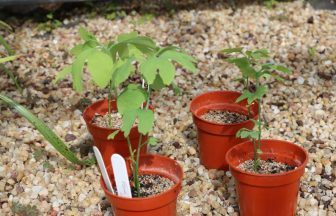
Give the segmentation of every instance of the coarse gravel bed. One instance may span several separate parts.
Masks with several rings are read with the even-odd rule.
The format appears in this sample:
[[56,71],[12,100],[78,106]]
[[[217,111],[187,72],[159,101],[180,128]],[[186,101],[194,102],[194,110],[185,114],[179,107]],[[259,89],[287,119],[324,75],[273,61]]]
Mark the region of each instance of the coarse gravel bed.
[[[309,151],[310,157],[300,188],[297,216],[334,216],[336,211],[336,106],[336,12],[315,10],[308,5],[304,7],[300,1],[281,3],[274,10],[255,4],[238,5],[236,13],[225,3],[201,5],[195,9],[185,10],[178,10],[172,15],[163,13],[144,23],[136,24],[135,20],[140,18],[139,14],[131,14],[122,19],[108,20],[101,16],[75,15],[63,20],[64,25],[47,34],[37,30],[37,23],[27,20],[10,35],[6,38],[16,51],[25,56],[7,65],[17,73],[25,88],[22,96],[4,75],[0,73],[0,91],[29,108],[42,119],[80,155],[94,156],[86,147],[91,141],[81,114],[89,99],[92,102],[108,96],[91,85],[85,86],[85,91],[81,96],[72,89],[70,79],[57,84],[51,83],[55,76],[65,65],[71,62],[71,58],[67,53],[80,39],[78,33],[79,26],[83,25],[96,34],[101,41],[106,41],[121,33],[136,30],[142,34],[152,37],[161,44],[177,44],[199,59],[197,74],[188,74],[180,70],[177,74],[177,83],[182,89],[182,95],[176,97],[171,89],[157,93],[154,103],[156,120],[154,134],[159,140],[158,146],[149,150],[175,159],[183,166],[184,172],[183,188],[178,199],[178,215],[184,216],[221,215],[239,215],[234,186],[234,181],[229,172],[205,169],[199,162],[195,127],[188,109],[190,100],[200,93],[211,90],[241,90],[243,86],[232,80],[238,77],[239,73],[235,67],[225,62],[218,51],[224,48],[242,46],[249,48],[265,48],[270,50],[275,61],[291,67],[294,71],[284,83],[271,82],[268,86],[270,90],[263,103],[264,117],[269,123],[269,130],[263,132],[263,137],[287,140],[302,146]],[[2,106],[0,110],[0,215],[11,215],[13,203],[36,206],[41,215],[111,215],[111,207],[105,199],[99,181],[99,172],[96,166],[79,168],[70,164],[54,150],[52,146],[24,119],[10,109]]]

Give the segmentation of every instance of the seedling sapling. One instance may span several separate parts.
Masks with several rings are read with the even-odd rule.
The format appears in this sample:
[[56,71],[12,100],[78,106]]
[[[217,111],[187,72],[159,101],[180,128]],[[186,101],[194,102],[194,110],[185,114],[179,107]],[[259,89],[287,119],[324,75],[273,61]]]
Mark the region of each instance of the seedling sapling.
[[[147,37],[140,36],[135,32],[119,35],[116,41],[105,44],[100,43],[92,34],[81,28],[80,33],[81,37],[85,42],[73,48],[71,52],[76,58],[72,65],[68,66],[60,72],[56,78],[57,81],[69,74],[73,76],[73,87],[79,91],[83,90],[82,84],[83,68],[86,63],[87,68],[91,75],[93,82],[97,84],[99,88],[107,88],[109,93],[108,99],[110,103],[114,97],[117,102],[117,108],[122,117],[122,127],[120,128],[127,140],[130,156],[132,173],[137,196],[140,196],[139,167],[140,150],[145,145],[156,145],[156,138],[150,137],[144,143],[144,136],[148,135],[152,129],[154,122],[154,113],[149,107],[152,92],[170,86],[177,92],[178,87],[173,82],[175,75],[175,66],[173,62],[177,63],[189,71],[193,72],[197,71],[195,65],[196,61],[193,57],[189,56],[183,52],[179,48],[174,46],[162,47],[157,46],[153,40]],[[131,144],[129,136],[131,130],[136,120],[140,135],[137,150],[133,150]],[[130,78],[138,75],[143,81],[144,89],[140,83],[132,83]],[[108,139],[113,139],[120,130],[116,130],[115,132],[109,135]],[[113,125],[111,120],[109,124],[112,129]],[[111,108],[109,106],[109,116],[111,112]]]
[[[232,48],[223,50],[224,54],[230,54],[234,53],[237,54],[237,57],[227,59],[227,61],[236,65],[240,70],[242,77],[240,78],[244,83],[244,89],[241,96],[237,98],[236,103],[247,99],[247,106],[250,116],[250,106],[256,101],[258,104],[258,120],[251,119],[254,123],[255,127],[251,130],[243,128],[237,132],[237,137],[244,138],[248,138],[253,141],[254,149],[254,165],[253,167],[256,172],[260,169],[260,157],[262,153],[261,148],[261,143],[262,127],[265,126],[262,120],[261,105],[263,96],[267,93],[268,89],[267,85],[262,82],[272,77],[279,81],[283,81],[283,78],[275,72],[281,72],[286,74],[290,74],[291,70],[283,66],[275,64],[270,62],[262,63],[266,61],[270,57],[268,50],[263,49],[252,51],[243,51],[243,48]],[[255,92],[250,88],[251,82],[255,87]]]

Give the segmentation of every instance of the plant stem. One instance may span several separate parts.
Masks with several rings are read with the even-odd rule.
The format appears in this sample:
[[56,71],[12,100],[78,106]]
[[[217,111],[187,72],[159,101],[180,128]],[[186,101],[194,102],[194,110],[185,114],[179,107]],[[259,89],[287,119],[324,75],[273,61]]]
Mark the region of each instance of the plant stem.
[[129,150],[131,161],[131,168],[133,177],[137,176],[136,175],[135,171],[136,171],[135,167],[136,163],[135,161],[134,154],[131,143],[129,136],[127,137],[126,138]]
[[[139,172],[139,165],[140,155],[141,147],[143,146],[142,143],[143,138],[143,134],[140,134],[139,141],[136,154],[135,169],[133,176],[134,180],[135,187],[137,192],[137,196],[140,197],[140,189]],[[150,98],[151,91],[149,87],[148,88],[148,94],[146,104],[144,108],[142,109],[147,110],[149,108]]]
[[111,117],[112,110],[111,106],[112,100],[112,84],[111,80],[109,84],[108,99],[108,124],[111,129],[112,127],[112,115]]
[[[251,109],[249,104],[247,104],[248,114],[248,118],[249,118],[253,117],[251,115]],[[246,77],[246,80],[245,89],[249,90],[249,77]]]
[[[260,166],[260,162],[261,148],[260,150],[261,144],[261,135],[262,131],[261,128],[262,124],[261,113],[261,98],[260,96],[257,100],[258,104],[258,122],[257,120],[258,128],[258,141],[256,147],[254,163],[254,170],[257,171],[259,170]],[[256,82],[256,89],[257,87],[257,90],[260,85],[259,79],[257,77]]]
[[141,134],[140,134],[138,146],[136,154],[136,159],[135,174],[134,179],[135,187],[137,191],[137,196],[140,197],[140,189],[139,172],[139,163],[140,155],[142,140],[143,135]]

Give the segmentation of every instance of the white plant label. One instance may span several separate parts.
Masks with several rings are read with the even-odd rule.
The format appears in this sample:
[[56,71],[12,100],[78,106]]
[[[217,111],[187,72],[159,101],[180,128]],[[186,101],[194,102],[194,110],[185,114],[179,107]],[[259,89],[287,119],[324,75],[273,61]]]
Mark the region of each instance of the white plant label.
[[111,161],[113,169],[118,195],[123,197],[132,198],[131,190],[125,161],[124,159],[121,155],[117,154],[113,154],[111,157]]
[[103,179],[108,190],[114,194],[116,194],[115,193],[112,186],[110,179],[108,176],[108,175],[105,164],[104,163],[102,156],[99,150],[95,145],[93,148],[95,155],[96,158],[103,177]]

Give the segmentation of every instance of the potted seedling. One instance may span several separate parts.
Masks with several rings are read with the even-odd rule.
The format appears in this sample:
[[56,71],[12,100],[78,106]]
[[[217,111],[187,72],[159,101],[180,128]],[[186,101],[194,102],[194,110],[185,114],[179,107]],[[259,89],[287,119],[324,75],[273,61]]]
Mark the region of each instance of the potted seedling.
[[[116,186],[110,163],[110,158],[113,153],[123,154],[115,150],[107,152],[103,146],[119,140],[124,140],[124,143],[115,143],[121,148],[126,148],[129,158],[126,162],[132,188],[132,198],[120,196],[118,192],[114,193],[107,189],[105,182],[101,178],[101,184],[108,199],[112,205],[115,215],[165,215],[170,216],[176,214],[176,200],[181,187],[183,172],[177,162],[169,158],[157,155],[141,155],[141,149],[149,145],[154,145],[157,141],[152,137],[148,138],[148,134],[152,129],[154,122],[154,114],[150,104],[152,92],[168,86],[177,88],[173,82],[175,75],[175,62],[191,72],[196,71],[195,64],[195,59],[185,54],[178,48],[173,46],[159,47],[149,38],[140,36],[136,33],[123,34],[118,37],[116,42],[111,42],[107,45],[99,44],[94,36],[83,29],[80,29],[81,36],[86,42],[75,47],[71,52],[77,57],[73,64],[61,72],[57,79],[62,78],[67,74],[72,73],[75,88],[80,90],[81,75],[83,66],[87,61],[88,69],[94,82],[100,87],[108,89],[109,95],[108,100],[104,102],[98,102],[88,107],[84,113],[84,118],[87,122],[90,132],[94,137],[94,141],[102,154],[113,186]],[[108,121],[108,128],[100,128],[103,132],[95,131],[89,123],[97,112],[110,114],[114,109],[119,118],[119,127],[114,127],[115,121]],[[104,106],[98,103],[104,103]]]
[[[262,83],[270,77],[273,77],[278,80],[283,80],[276,72],[290,73],[290,70],[282,66],[267,62],[263,63],[263,59],[268,59],[269,55],[267,50],[248,51],[244,52],[241,50],[236,50],[242,57],[232,59],[231,62],[238,66],[243,73],[244,79],[249,79],[255,86],[254,90],[246,88],[237,101],[247,100],[249,106],[257,100],[259,117],[253,121],[254,125],[253,129],[243,128],[237,132],[237,136],[243,138],[248,138],[249,140],[233,147],[226,153],[226,159],[229,164],[230,170],[235,179],[236,185],[236,191],[238,195],[240,211],[240,215],[245,216],[267,216],[272,215],[276,216],[295,215],[297,201],[297,197],[299,190],[300,177],[304,174],[305,166],[308,160],[308,154],[303,148],[290,142],[278,140],[266,140],[261,139],[262,131],[264,124],[261,113],[262,98],[267,93],[268,87]],[[243,58],[247,60],[244,66],[250,68],[247,75],[241,68],[241,59]]]
[[[79,28],[79,33],[81,38],[84,42],[75,46],[70,52],[75,58],[72,64],[64,68],[57,76],[55,80],[56,82],[70,74],[72,75],[73,87],[76,91],[81,92],[83,91],[84,70],[85,66],[90,74],[93,82],[100,88],[108,92],[108,96],[106,99],[97,101],[86,108],[83,113],[83,117],[87,125],[87,127],[94,140],[94,144],[102,153],[106,164],[110,163],[110,154],[117,153],[125,157],[129,156],[127,144],[130,142],[133,148],[137,150],[139,135],[136,124],[133,125],[129,134],[126,139],[124,135],[120,129],[122,121],[121,116],[117,111],[116,99],[119,94],[122,83],[127,80],[129,76],[133,74],[136,68],[135,61],[144,57],[142,56],[155,51],[155,44],[150,38],[141,36],[136,33],[122,34],[117,37],[116,41],[105,44],[99,42],[94,35],[90,33],[83,28]],[[147,153],[146,144],[139,150],[143,153]],[[143,143],[148,139],[145,135],[142,139]]]
[[[236,136],[236,133],[242,128],[253,129],[253,119],[256,119],[258,115],[258,104],[254,102],[248,105],[246,100],[240,100],[238,103],[237,100],[242,94],[236,91],[212,91],[201,94],[195,97],[190,104],[190,108],[197,131],[197,136],[199,148],[200,160],[205,167],[209,169],[219,169],[228,170],[228,162],[224,159],[226,153],[229,149],[237,144],[247,140]],[[250,69],[247,64],[247,59],[243,58],[239,58],[235,59],[228,59],[229,62],[236,62],[243,73],[243,77],[238,80],[243,81],[245,88],[249,88],[250,83],[247,75]],[[237,51],[242,51],[241,47],[234,49],[226,49],[222,52],[226,54]]]
[[[172,85],[175,75],[175,67],[173,63],[177,63],[192,72],[196,71],[194,58],[185,54],[178,48],[173,46],[163,47],[156,46],[153,52],[149,52],[136,58],[137,65],[137,69],[134,75],[140,77],[143,81],[143,89],[139,83],[133,83],[129,80],[128,84],[117,97],[117,108],[122,117],[122,126],[120,129],[128,141],[128,144],[130,157],[127,162],[132,188],[132,198],[117,195],[108,190],[102,178],[101,184],[109,201],[111,202],[115,215],[139,216],[137,215],[150,216],[155,215],[172,216],[176,215],[176,204],[177,196],[180,191],[183,173],[182,169],[177,162],[169,158],[157,155],[145,155],[141,156],[139,149],[144,145],[153,145],[157,141],[152,137],[143,142],[143,138],[148,135],[152,129],[154,120],[153,110],[149,109],[151,102],[151,95],[153,91],[156,91],[168,86]],[[140,135],[136,152],[132,147],[128,138],[135,122],[138,125],[137,129]],[[112,184],[115,184],[114,174],[111,177]],[[112,171],[112,167],[108,167],[108,173]]]

